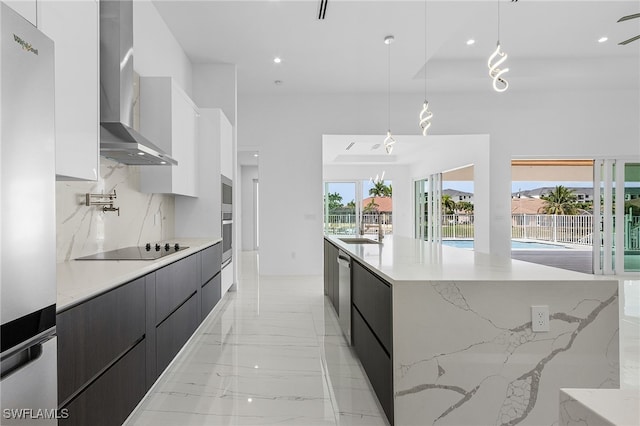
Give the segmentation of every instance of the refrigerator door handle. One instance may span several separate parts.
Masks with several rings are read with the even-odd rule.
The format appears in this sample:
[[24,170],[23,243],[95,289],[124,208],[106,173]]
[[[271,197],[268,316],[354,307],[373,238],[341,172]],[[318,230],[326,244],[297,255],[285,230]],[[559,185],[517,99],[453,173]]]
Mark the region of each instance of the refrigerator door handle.
[[2,370],[0,374],[0,379],[3,380],[11,374],[25,368],[40,358],[43,352],[43,346],[44,342],[52,337],[41,341],[13,354],[2,360]]

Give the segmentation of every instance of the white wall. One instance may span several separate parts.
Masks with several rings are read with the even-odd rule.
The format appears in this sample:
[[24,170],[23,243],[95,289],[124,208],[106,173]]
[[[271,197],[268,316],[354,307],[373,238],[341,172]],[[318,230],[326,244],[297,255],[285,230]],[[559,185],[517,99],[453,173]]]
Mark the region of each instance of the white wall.
[[192,64],[150,0],[135,0],[133,6],[134,68],[140,76],[170,76],[174,78],[182,89],[193,99],[193,87]]
[[193,98],[195,102],[199,107],[213,108],[221,108],[232,125],[235,126],[236,121],[237,95],[237,87],[236,82],[237,74],[236,65],[232,64],[194,64],[193,69]]
[[[383,134],[386,129],[386,95],[330,94],[316,95],[302,94],[289,96],[240,95],[238,103],[238,121],[245,124],[238,126],[238,144],[259,146],[260,153],[260,239],[261,271],[265,275],[286,274],[322,274],[322,181],[321,146],[322,134]],[[640,111],[638,92],[632,90],[583,91],[481,93],[463,94],[434,93],[429,99],[434,116],[431,134],[490,134],[489,166],[494,184],[489,190],[491,198],[506,206],[510,201],[510,158],[515,157],[562,157],[573,158],[640,155],[638,118]],[[421,94],[392,96],[392,130],[397,134],[418,134],[416,118],[423,101]],[[509,232],[507,218],[498,212],[508,210],[497,205],[491,233],[501,229],[495,239],[502,240]],[[288,199],[286,228],[282,219],[283,193]],[[455,146],[447,155],[456,155]]]
[[255,207],[254,204],[254,181],[259,179],[258,174],[259,170],[257,166],[242,166],[239,177],[241,197],[240,223],[241,229],[241,250],[246,251],[254,250]]

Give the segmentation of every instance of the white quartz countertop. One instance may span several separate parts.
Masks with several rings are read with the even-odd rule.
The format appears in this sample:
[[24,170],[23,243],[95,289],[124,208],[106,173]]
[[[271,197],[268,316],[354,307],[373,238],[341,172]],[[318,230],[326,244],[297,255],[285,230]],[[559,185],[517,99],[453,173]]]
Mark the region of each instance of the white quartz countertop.
[[592,425],[587,419],[592,412],[599,417],[595,419],[594,425],[637,426],[640,422],[640,390],[636,389],[572,389],[564,388],[560,391],[582,405],[587,411],[587,413],[581,412],[580,418],[584,421],[579,424]]
[[376,272],[391,284],[413,284],[421,282],[442,281],[482,281],[486,282],[507,281],[602,281],[601,277],[517,260],[480,253],[469,250],[430,243],[413,238],[394,236],[386,236],[381,244],[349,244],[338,239],[346,237],[327,235],[326,239],[358,261]]
[[140,261],[128,260],[117,261],[113,260],[73,260],[57,264],[57,312],[63,310],[109,290],[120,285],[145,275],[167,265],[204,249],[221,241],[221,239],[203,239],[173,238],[170,243],[177,243],[188,248],[171,255],[155,260]]

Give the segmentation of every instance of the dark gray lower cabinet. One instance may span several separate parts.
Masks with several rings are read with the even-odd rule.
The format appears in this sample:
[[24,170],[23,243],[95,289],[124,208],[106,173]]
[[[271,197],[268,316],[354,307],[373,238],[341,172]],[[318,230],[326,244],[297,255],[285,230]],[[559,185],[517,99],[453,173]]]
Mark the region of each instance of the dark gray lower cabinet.
[[221,274],[219,273],[201,287],[201,305],[202,319],[206,318],[206,317],[213,309],[220,300],[221,298]]
[[[107,368],[111,363],[133,347],[145,334],[145,283],[143,277],[57,314],[58,356],[58,395],[60,404],[65,404],[70,397],[86,386]],[[140,367],[144,370],[144,359]]]
[[354,307],[352,317],[352,343],[360,361],[365,371],[383,409],[391,425],[393,425],[393,373],[391,359],[388,354],[384,351],[374,335],[358,311]]
[[197,254],[179,260],[156,271],[156,318],[157,322],[164,320],[176,307],[184,302],[194,292],[198,289],[200,275],[196,258]]
[[59,426],[120,426],[146,393],[144,366],[145,356],[145,341],[142,340],[94,381],[91,385],[64,407],[68,410],[68,418],[59,420]]
[[207,282],[221,271],[222,253],[222,244],[218,243],[201,251],[202,267],[202,284]]
[[392,345],[392,308],[391,289],[390,285],[381,279],[357,262],[352,262],[352,279],[353,283],[352,292],[352,302],[358,309],[387,352],[390,354]]
[[121,425],[156,380],[195,331],[204,317],[211,311],[221,298],[220,273],[220,243],[182,259],[57,314],[58,354],[58,407],[68,409],[69,417],[58,422],[62,426],[75,425],[84,426]]
[[352,344],[386,415],[392,426],[394,422],[393,385],[393,365],[392,358],[393,350],[392,327],[392,293],[390,284],[381,279],[356,261],[352,261]]
[[324,242],[324,275],[325,293],[328,297],[337,313],[339,312],[339,282],[338,284],[339,276],[339,270],[337,261],[338,253],[338,248],[326,240]]
[[198,326],[200,322],[198,315],[198,300],[195,293],[190,298],[156,328],[156,344],[157,376],[161,374],[192,334]]

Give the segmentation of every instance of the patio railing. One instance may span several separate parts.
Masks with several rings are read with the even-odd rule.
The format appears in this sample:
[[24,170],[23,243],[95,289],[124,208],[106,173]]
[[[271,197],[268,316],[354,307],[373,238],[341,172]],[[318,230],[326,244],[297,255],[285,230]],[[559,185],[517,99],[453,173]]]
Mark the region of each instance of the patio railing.
[[[589,246],[593,244],[593,216],[587,215],[551,215],[537,214],[533,215],[521,214],[512,214],[511,238],[564,243]],[[356,230],[356,219],[355,214],[340,214],[336,215],[328,215],[325,224],[325,234],[355,234],[363,232],[365,234],[376,234],[378,230],[378,214],[364,214],[362,220],[362,230]],[[442,216],[442,239],[474,239],[474,214],[452,214]],[[628,233],[628,240],[624,242],[627,249],[640,249],[640,217],[634,215],[630,220]],[[384,233],[392,234],[392,214],[380,214],[380,220]]]

